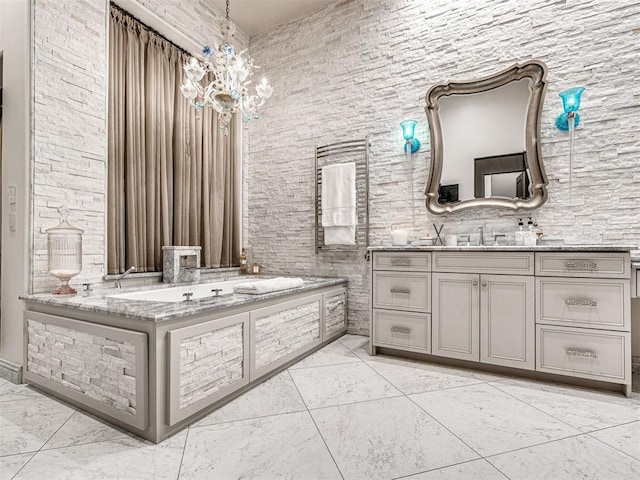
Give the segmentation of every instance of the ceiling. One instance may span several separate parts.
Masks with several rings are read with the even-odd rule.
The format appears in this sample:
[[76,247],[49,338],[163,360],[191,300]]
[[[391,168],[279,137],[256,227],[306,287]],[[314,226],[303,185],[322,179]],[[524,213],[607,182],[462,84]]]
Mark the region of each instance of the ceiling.
[[[262,33],[277,25],[284,23],[335,2],[337,0],[230,0],[230,18],[251,37],[257,34]],[[209,0],[224,13],[226,0]]]

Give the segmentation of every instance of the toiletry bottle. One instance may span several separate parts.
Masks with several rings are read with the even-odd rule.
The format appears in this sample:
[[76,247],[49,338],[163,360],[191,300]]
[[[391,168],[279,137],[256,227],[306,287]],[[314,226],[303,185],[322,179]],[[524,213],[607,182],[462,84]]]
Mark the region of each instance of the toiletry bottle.
[[531,217],[529,217],[528,222],[528,230],[524,232],[524,245],[527,246],[536,246],[537,242],[537,236],[535,231],[533,227],[533,223]]
[[523,246],[524,244],[524,235],[523,222],[521,218],[520,218],[518,223],[519,227],[515,234],[515,245],[518,246]]
[[247,250],[246,248],[242,248],[242,252],[240,256],[240,273],[243,274],[249,273],[247,271]]

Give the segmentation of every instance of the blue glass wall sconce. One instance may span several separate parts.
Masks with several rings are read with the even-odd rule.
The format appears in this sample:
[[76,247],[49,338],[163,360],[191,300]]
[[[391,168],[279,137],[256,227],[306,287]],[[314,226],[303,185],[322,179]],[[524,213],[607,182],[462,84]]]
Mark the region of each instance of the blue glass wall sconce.
[[421,145],[419,140],[414,137],[415,131],[415,127],[418,121],[412,120],[406,120],[400,123],[403,132],[403,136],[405,140],[404,151],[407,152],[410,147],[410,152],[414,153],[418,151]]
[[567,131],[578,126],[580,122],[580,116],[577,112],[580,107],[581,96],[585,89],[584,87],[572,87],[560,93],[559,95],[562,99],[564,112],[557,117],[555,123],[558,129],[565,131]]

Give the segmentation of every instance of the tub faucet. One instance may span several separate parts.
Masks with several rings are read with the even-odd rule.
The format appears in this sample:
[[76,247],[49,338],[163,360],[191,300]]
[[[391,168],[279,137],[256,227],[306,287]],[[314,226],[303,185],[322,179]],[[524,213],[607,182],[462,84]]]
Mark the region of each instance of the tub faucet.
[[120,289],[121,287],[121,280],[127,275],[132,272],[136,270],[136,266],[132,266],[128,269],[115,280],[114,284],[115,288]]

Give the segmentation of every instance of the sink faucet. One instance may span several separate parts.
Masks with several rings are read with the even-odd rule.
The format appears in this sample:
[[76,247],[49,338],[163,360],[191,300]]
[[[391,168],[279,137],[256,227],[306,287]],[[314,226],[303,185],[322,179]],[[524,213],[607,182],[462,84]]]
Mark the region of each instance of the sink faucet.
[[136,266],[132,266],[128,269],[116,279],[114,284],[115,288],[120,289],[121,287],[121,280],[127,275],[132,272],[136,270]]

